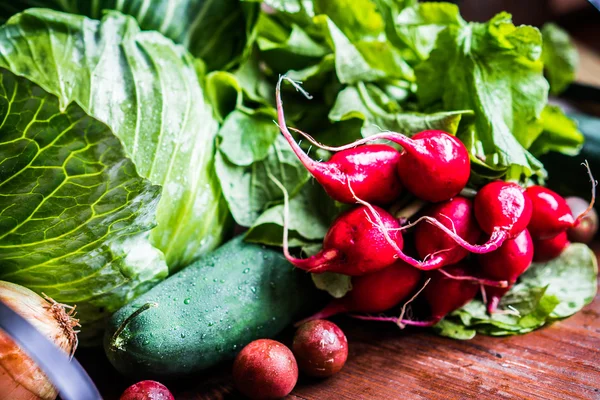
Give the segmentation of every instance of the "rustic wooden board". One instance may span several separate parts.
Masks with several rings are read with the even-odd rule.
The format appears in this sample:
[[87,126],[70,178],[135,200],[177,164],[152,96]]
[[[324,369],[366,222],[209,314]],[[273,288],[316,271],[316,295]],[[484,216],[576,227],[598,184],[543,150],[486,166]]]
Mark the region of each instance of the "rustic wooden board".
[[[500,399],[600,399],[600,298],[597,297],[593,303],[571,318],[522,336],[498,338],[479,336],[469,341],[460,341],[439,337],[427,331],[412,329],[401,331],[393,325],[352,320],[345,317],[334,319],[347,335],[349,342],[349,360],[340,374],[327,380],[301,380],[289,399],[458,399],[471,398]],[[231,386],[230,365],[226,365],[208,375],[197,377],[190,381],[168,383],[178,400],[212,400],[241,398]],[[117,399],[120,393],[131,383],[118,376],[99,350],[83,350],[78,356],[107,399]],[[281,339],[289,344],[291,332],[287,332]],[[600,246],[595,246],[598,255]]]

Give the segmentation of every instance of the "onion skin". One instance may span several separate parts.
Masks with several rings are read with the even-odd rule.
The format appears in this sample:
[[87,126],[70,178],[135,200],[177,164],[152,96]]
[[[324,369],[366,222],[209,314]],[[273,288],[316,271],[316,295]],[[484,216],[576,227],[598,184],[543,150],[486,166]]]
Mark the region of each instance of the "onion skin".
[[[72,355],[77,347],[77,336],[73,328],[78,325],[77,320],[72,317],[73,311],[67,313],[64,306],[49,299],[44,299],[32,291],[16,284],[0,281],[0,300],[23,317],[50,340],[67,354]],[[56,390],[39,367],[4,331],[0,330],[0,399],[23,400],[54,400],[58,394]]]

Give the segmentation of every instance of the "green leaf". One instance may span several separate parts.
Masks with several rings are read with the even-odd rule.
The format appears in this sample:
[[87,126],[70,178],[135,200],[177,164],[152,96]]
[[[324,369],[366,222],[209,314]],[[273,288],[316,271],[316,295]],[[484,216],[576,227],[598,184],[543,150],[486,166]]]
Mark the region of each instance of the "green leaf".
[[82,327],[81,340],[86,341],[94,338],[106,317],[168,275],[163,254],[150,245],[147,238],[148,232],[155,224],[155,214],[161,189],[139,175],[134,164],[128,157],[120,141],[106,125],[89,116],[76,103],[60,104],[59,99],[26,79],[0,67],[0,204],[0,279],[23,285],[39,293],[44,293],[61,303],[76,304]]
[[334,51],[335,55],[335,68],[337,76],[340,82],[344,84],[353,84],[362,81],[375,81],[385,77],[385,72],[374,68],[367,62],[360,52],[355,46],[334,23],[330,18],[325,15],[320,15],[315,18],[315,23],[320,26],[327,35],[331,47]]
[[457,132],[458,126],[463,116],[471,116],[472,112],[465,110],[461,111],[441,112],[430,114],[411,112],[401,112],[398,105],[374,85],[367,85],[360,83],[355,86],[348,86],[340,92],[329,114],[330,121],[344,121],[352,119],[358,119],[363,120],[362,135],[366,137],[384,130],[388,130],[402,133],[409,135],[428,129],[439,129],[453,134]]
[[461,340],[469,340],[476,336],[476,332],[474,329],[470,329],[459,323],[454,322],[449,319],[444,319],[438,323],[434,327],[434,331],[441,336],[449,337],[454,339]]
[[534,264],[523,275],[519,284],[515,286],[514,291],[527,290],[534,287],[548,286],[546,294],[555,296],[560,302],[550,315],[554,319],[562,319],[574,314],[594,299],[597,291],[597,280],[598,268],[596,258],[593,251],[583,244],[577,243],[570,246],[557,258],[548,262]]
[[[421,3],[401,9],[391,6],[384,1],[379,0],[380,7],[383,7],[383,14],[387,17],[388,34],[393,41],[400,47],[405,46],[413,51],[420,60],[426,60],[434,47],[438,34],[449,26],[462,26],[466,24],[460,15],[458,6],[454,4],[441,2]],[[391,28],[393,33],[388,32]]]
[[258,11],[259,4],[238,0],[149,0],[139,1],[105,0],[84,1],[76,0],[20,0],[16,3],[12,0],[0,0],[0,16],[7,18],[16,13],[31,7],[45,7],[74,14],[80,14],[96,19],[102,19],[104,10],[116,10],[134,17],[143,30],[158,31],[175,42],[183,45],[195,56],[203,59],[209,69],[227,69],[237,62],[246,50]]
[[303,56],[307,57],[320,58],[328,54],[329,50],[328,48],[316,42],[298,25],[292,23],[292,28],[289,34],[285,31],[279,34],[275,38],[274,31],[282,28],[270,18],[261,16],[258,27],[260,37],[257,38],[257,45],[262,52],[269,51],[279,50],[290,54],[287,56]]
[[[323,239],[333,218],[325,214],[322,206],[323,202],[331,201],[318,184],[307,184],[290,200],[289,211],[289,247],[300,247],[315,241]],[[246,241],[254,242],[274,246],[282,246],[283,230],[283,205],[281,204],[270,208],[260,215],[244,236]]]
[[223,122],[227,116],[237,108],[240,108],[243,104],[243,92],[241,84],[236,76],[232,73],[221,71],[216,71],[206,75],[206,95],[214,109],[214,113],[219,121]]
[[579,62],[578,53],[567,32],[554,23],[547,23],[542,27],[543,43],[543,50],[542,57],[547,78],[550,84],[550,90],[552,94],[559,94],[574,80],[577,67]]
[[559,319],[567,318],[580,310],[594,299],[597,291],[597,276],[598,270],[596,258],[593,252],[584,244],[572,244],[557,258],[545,263],[534,263],[520,278],[519,282],[505,295],[500,304],[501,309],[511,308],[518,311],[519,315],[497,313],[490,316],[486,312],[485,304],[476,299],[450,315],[436,326],[438,333],[463,340],[466,330],[472,330],[484,334],[498,336],[513,335],[526,333]]
[[501,13],[485,24],[471,23],[461,27],[450,26],[439,34],[436,45],[428,60],[417,67],[418,95],[422,106],[442,105],[443,110],[469,109],[475,112],[474,140],[482,147],[486,163],[491,167],[504,170],[507,179],[522,179],[533,175],[544,176],[543,166],[526,150],[541,132],[540,115],[547,101],[548,85],[542,74],[543,65],[540,58],[542,43],[540,31],[530,26],[514,27],[509,14]]
[[327,15],[330,20],[336,25],[351,42],[356,42],[368,38],[377,38],[383,33],[384,27],[384,22],[381,14],[377,11],[375,3],[371,0],[313,0],[315,12],[319,14]]
[[544,108],[541,116],[543,128],[543,132],[535,141],[532,145],[529,150],[534,156],[538,157],[551,151],[558,152],[571,156],[577,155],[581,149],[585,139],[583,135],[578,129],[577,122],[564,114],[560,107],[549,105]]
[[292,197],[300,190],[310,177],[307,171],[297,158],[281,135],[278,135],[274,145],[270,147],[267,157],[263,160],[246,167],[236,166],[228,161],[218,151],[216,159],[216,169],[226,201],[236,222],[243,226],[250,227],[268,207],[283,200],[283,193],[276,184],[272,182],[268,175],[267,170],[281,182]]
[[100,21],[43,9],[32,9],[14,17],[0,29],[0,65],[26,77],[59,97],[61,108],[65,108],[72,102],[76,102],[90,115],[106,123],[123,143],[127,156],[132,159],[139,174],[164,188],[157,212],[157,226],[151,233],[152,244],[164,252],[170,269],[176,269],[219,245],[225,230],[228,213],[213,166],[214,140],[218,127],[210,107],[205,101],[194,61],[186,51],[158,33],[140,31],[134,19],[111,11]]
[[413,69],[403,58],[401,52],[397,49],[388,41],[362,40],[354,44],[367,63],[373,68],[383,72],[388,79],[399,79],[413,82],[415,78]]
[[241,111],[236,110],[229,114],[219,131],[219,135],[222,139],[219,149],[223,155],[225,155],[230,163],[240,166],[247,166],[257,161],[261,161],[267,157],[269,149],[279,134],[279,130],[273,121],[275,116],[267,115],[258,112],[251,115]]
[[316,287],[321,290],[327,291],[333,298],[342,298],[352,289],[351,276],[330,272],[326,272],[321,274],[311,274],[312,279]]

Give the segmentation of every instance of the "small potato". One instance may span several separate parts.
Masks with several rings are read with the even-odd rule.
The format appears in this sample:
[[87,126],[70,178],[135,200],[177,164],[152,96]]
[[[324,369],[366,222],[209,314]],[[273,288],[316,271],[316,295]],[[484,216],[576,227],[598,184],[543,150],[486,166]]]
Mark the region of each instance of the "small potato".
[[302,325],[296,332],[293,343],[293,350],[300,368],[302,372],[315,377],[328,377],[333,375],[340,371],[346,362],[348,354],[348,345],[347,340],[342,330],[335,324],[326,320],[313,320]]
[[250,343],[242,349],[235,359],[233,367],[233,378],[236,388],[250,399],[257,400],[279,399],[289,394],[296,385],[298,378],[298,367],[294,356],[289,348],[279,342],[268,339],[260,339]]

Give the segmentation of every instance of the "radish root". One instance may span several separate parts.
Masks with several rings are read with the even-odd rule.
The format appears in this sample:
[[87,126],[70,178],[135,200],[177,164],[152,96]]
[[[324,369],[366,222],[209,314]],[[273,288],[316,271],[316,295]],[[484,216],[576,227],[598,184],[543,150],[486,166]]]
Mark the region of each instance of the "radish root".
[[575,218],[575,224],[577,224],[592,210],[595,203],[596,195],[596,188],[598,183],[595,179],[591,171],[591,169],[587,160],[585,160],[581,165],[585,166],[592,185],[591,191],[592,195],[591,200],[586,210],[585,210]]
[[283,250],[285,258],[296,266],[312,273],[317,273],[321,270],[327,267],[329,263],[339,257],[339,251],[332,249],[325,251],[323,251],[316,255],[305,259],[300,259],[291,255],[289,251],[289,195],[287,190],[281,182],[267,169],[267,175],[276,186],[282,191],[284,199],[283,228]]

